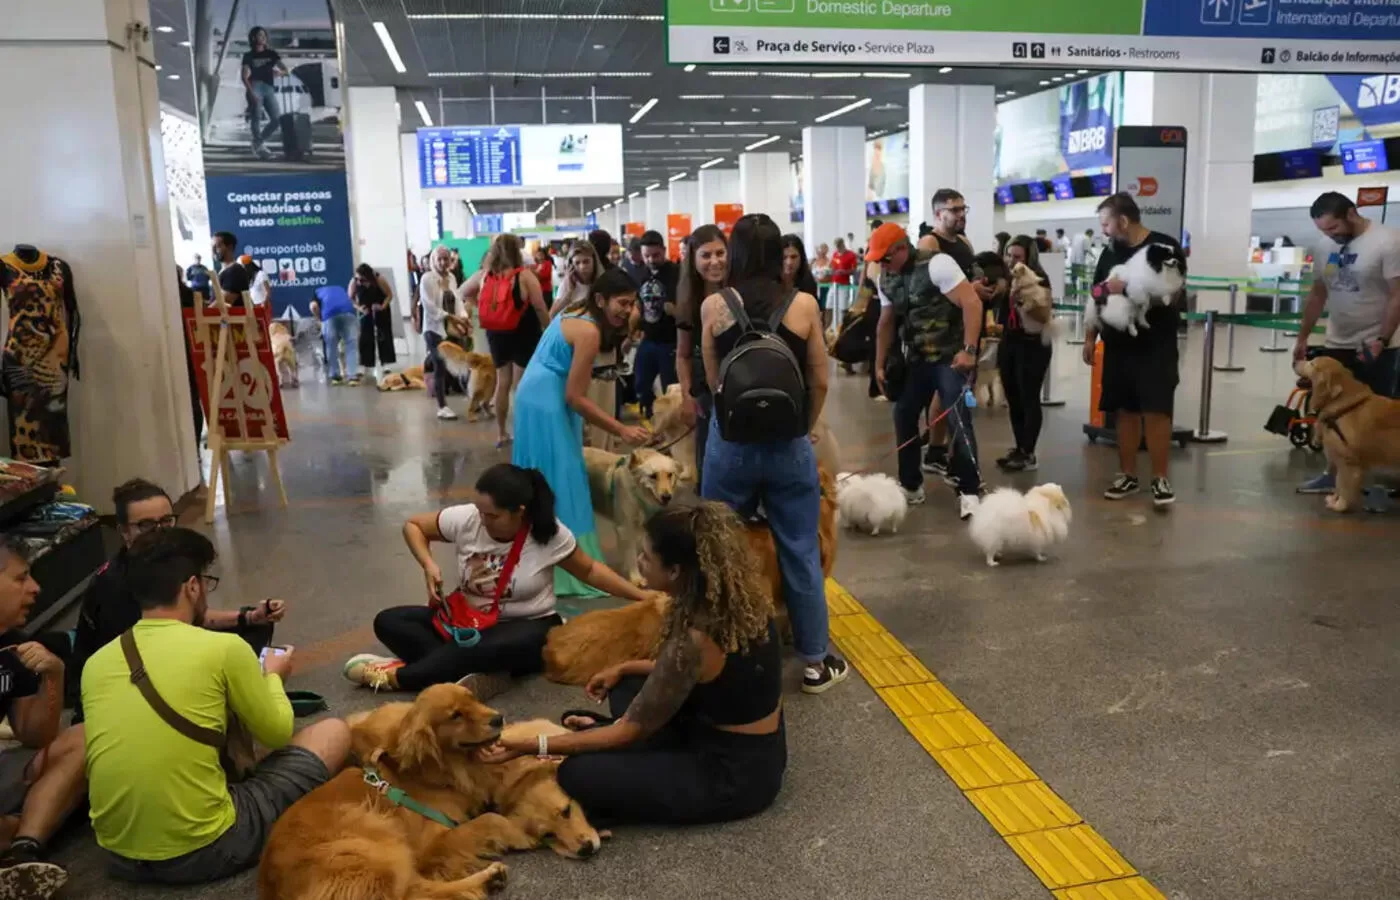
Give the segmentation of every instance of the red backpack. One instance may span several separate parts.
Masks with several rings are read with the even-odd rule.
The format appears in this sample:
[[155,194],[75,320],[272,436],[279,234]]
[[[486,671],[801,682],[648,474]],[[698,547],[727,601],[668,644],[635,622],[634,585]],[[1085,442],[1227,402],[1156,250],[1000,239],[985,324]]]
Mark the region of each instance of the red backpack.
[[513,331],[519,323],[526,305],[520,294],[518,278],[523,269],[515,268],[501,273],[488,273],[483,276],[478,298],[478,315],[480,326],[487,331]]

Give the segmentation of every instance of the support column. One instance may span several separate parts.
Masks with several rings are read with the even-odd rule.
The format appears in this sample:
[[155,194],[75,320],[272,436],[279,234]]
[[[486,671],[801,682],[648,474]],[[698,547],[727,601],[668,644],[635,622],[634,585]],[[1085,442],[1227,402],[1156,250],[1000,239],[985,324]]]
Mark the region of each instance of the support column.
[[69,382],[68,409],[72,454],[63,464],[81,499],[109,514],[112,488],[136,475],[155,480],[177,498],[201,482],[188,379],[169,214],[150,17],[146,0],[51,0],[45,4],[23,3],[5,8],[5,40],[0,43],[0,82],[8,85],[5,111],[25,132],[0,144],[0,169],[8,173],[5,202],[0,205],[0,245],[6,252],[18,242],[32,245],[69,263],[82,324],[78,345],[81,379]]
[[836,236],[850,234],[865,235],[865,129],[861,126],[809,127],[803,129],[803,157],[802,186],[804,201],[804,241],[810,258],[820,243],[831,244]]
[[711,216],[702,216],[699,204],[699,187],[697,182],[687,178],[670,183],[670,213],[689,215],[691,219],[692,229],[707,221]]
[[789,154],[784,152],[768,153],[756,152],[740,154],[739,161],[740,201],[743,205],[745,214],[763,213],[769,215],[785,232],[790,221],[789,200],[789,187],[791,178]]
[[599,227],[608,232],[616,241],[620,237],[622,230],[622,205],[616,205],[602,211],[599,215]]
[[[1252,226],[1254,126],[1257,95],[1257,74],[1233,74],[1127,72],[1125,76],[1124,125],[1175,125],[1187,128],[1187,154],[1185,228],[1191,235],[1190,271],[1198,276],[1235,277],[1247,274]],[[1229,301],[1222,292],[1206,292],[1199,295],[1200,309],[1226,310]],[[1119,174],[1131,179],[1131,172]]]
[[348,116],[345,137],[350,194],[351,222],[355,264],[367,263],[389,279],[400,314],[410,316],[412,306],[406,262],[407,241],[405,223],[405,201],[398,129],[399,119],[395,87],[350,87],[347,91]]
[[446,199],[441,201],[442,207],[442,230],[444,234],[450,233],[456,238],[461,239],[474,234],[471,215],[465,201]]
[[423,196],[418,168],[416,133],[400,134],[400,152],[404,209],[404,220],[407,246],[417,258],[425,255],[431,246],[433,226],[433,202]]
[[[646,212],[646,201],[645,194],[643,194],[629,200],[627,206],[627,217],[624,221],[624,225],[627,223],[644,223],[647,221]],[[624,240],[624,248],[626,243]]]
[[646,215],[644,221],[648,230],[655,230],[665,236],[666,232],[666,218],[670,208],[670,191],[665,187],[649,189],[646,193]]
[[698,187],[698,215],[694,221],[694,225],[707,224],[714,224],[714,208],[716,204],[741,203],[739,169],[711,168],[699,171],[697,179]]
[[918,85],[911,89],[909,97],[910,231],[916,232],[918,223],[932,220],[931,196],[940,188],[956,189],[965,197],[968,205],[967,234],[974,248],[980,251],[994,248],[993,195],[996,115],[994,87],[985,85]]

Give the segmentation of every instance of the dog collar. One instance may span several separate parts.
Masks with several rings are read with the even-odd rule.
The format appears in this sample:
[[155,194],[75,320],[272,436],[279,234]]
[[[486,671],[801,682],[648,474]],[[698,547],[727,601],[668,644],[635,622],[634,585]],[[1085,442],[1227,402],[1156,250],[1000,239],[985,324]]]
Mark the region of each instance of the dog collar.
[[460,823],[441,812],[417,801],[404,790],[393,785],[387,781],[372,767],[366,765],[363,777],[364,783],[381,795],[392,804],[412,811],[438,824],[450,829],[457,827]]

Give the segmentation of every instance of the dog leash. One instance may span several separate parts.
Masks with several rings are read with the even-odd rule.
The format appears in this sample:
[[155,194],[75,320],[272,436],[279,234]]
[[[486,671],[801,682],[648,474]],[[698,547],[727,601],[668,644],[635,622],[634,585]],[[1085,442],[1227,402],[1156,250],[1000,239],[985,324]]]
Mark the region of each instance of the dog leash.
[[691,425],[677,437],[669,442],[659,447],[652,448],[659,452],[664,453],[679,443],[696,430],[697,425]]
[[450,829],[456,828],[460,823],[440,811],[419,802],[402,789],[393,785],[382,777],[374,768],[367,765],[364,769],[363,782],[373,790],[381,795],[392,804],[412,811],[438,824]]
[[[868,474],[873,471],[877,465],[906,447],[919,441],[930,438],[933,428],[959,406],[965,404],[968,394],[974,383],[974,378],[969,376],[962,391],[953,405],[943,411],[929,423],[926,428],[918,432],[915,436],[876,458],[874,462],[866,468],[846,473],[835,480],[837,484],[858,475]],[[974,465],[976,465],[976,460],[974,455]],[[965,434],[963,438],[966,443]]]

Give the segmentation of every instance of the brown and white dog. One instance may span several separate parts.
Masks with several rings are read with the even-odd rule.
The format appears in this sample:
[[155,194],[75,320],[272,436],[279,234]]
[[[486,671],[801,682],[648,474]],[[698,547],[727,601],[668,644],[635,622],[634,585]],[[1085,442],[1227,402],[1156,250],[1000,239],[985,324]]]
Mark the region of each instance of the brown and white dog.
[[1376,393],[1358,379],[1343,363],[1331,358],[1320,357],[1295,365],[1297,373],[1309,379],[1312,386],[1310,405],[1315,411],[1325,453],[1336,472],[1336,490],[1325,501],[1328,509],[1341,513],[1354,511],[1360,505],[1366,473],[1376,467],[1400,467],[1400,400],[1387,398]]
[[490,415],[497,381],[496,369],[490,355],[464,350],[452,341],[445,341],[438,345],[438,352],[450,373],[466,382],[469,395],[468,421],[475,421],[483,414]]
[[624,455],[596,448],[582,448],[593,507],[597,514],[610,520],[616,528],[619,564],[635,582],[640,582],[636,559],[645,523],[650,516],[670,503],[678,489],[682,465],[667,455],[643,447]]
[[279,321],[273,321],[269,328],[269,339],[280,385],[283,389],[299,387],[299,369],[293,334],[288,325]]

